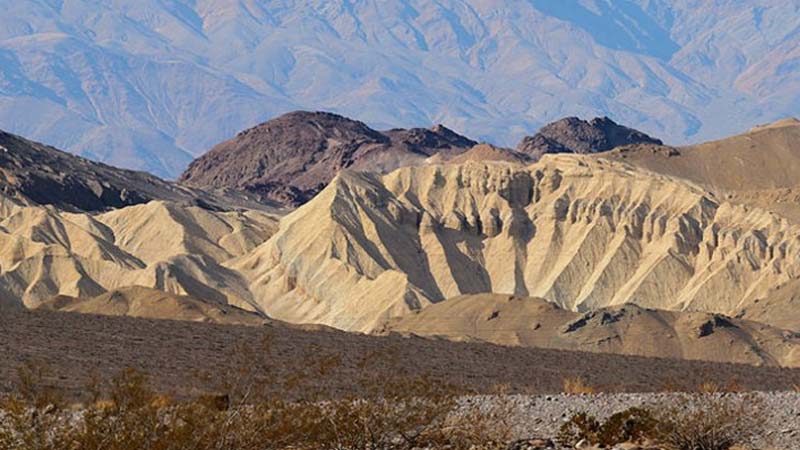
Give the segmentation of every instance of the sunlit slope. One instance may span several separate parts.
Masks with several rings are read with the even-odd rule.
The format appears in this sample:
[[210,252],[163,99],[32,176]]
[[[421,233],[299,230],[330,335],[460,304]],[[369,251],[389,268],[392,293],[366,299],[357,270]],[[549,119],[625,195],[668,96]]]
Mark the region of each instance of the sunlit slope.
[[462,294],[491,292],[541,297],[569,310],[583,310],[630,303],[667,310],[693,309],[732,314],[798,275],[798,228],[772,213],[725,202],[692,183],[623,164],[581,156],[557,155],[527,167],[502,163],[477,163],[403,168],[384,176],[345,172],[310,202],[283,219],[276,235],[249,254],[226,264],[247,278],[256,303],[269,315],[292,322],[317,322],[345,329],[366,331],[375,329],[387,319]]

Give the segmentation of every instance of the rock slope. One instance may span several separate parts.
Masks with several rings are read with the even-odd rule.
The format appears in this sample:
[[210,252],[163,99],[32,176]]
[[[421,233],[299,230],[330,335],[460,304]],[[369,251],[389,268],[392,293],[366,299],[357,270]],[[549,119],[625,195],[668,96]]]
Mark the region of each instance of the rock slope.
[[761,365],[800,366],[800,334],[753,322],[700,312],[681,312],[645,309],[635,305],[604,308],[582,313],[565,310],[543,299],[496,294],[473,294],[453,298],[437,303],[387,324],[385,331],[395,331],[426,336],[438,336],[458,340],[479,340],[498,344],[595,352],[743,363]]
[[800,221],[800,148],[800,119],[791,118],[753,128],[745,133],[715,141],[683,147],[671,147],[655,145],[631,145],[596,156],[621,161],[655,172],[692,181],[731,201],[769,210],[796,222]]
[[265,318],[261,315],[243,310],[223,303],[214,303],[184,295],[179,295],[140,286],[128,286],[88,298],[78,298],[60,295],[42,304],[39,308],[56,311],[145,318],[152,319],[162,319],[229,324],[244,324],[255,325],[265,323]]
[[174,294],[189,295],[207,302],[255,310],[246,282],[241,276],[223,267],[221,262],[245,254],[267,239],[276,228],[277,218],[258,211],[216,212],[198,207],[155,201],[95,215],[63,212],[50,207],[27,206],[3,196],[0,200],[0,297],[0,305],[36,307],[57,295],[90,298],[127,286],[143,286]]
[[263,199],[273,200],[288,205],[302,204],[314,196],[342,169],[350,167],[361,170],[387,172],[401,166],[420,163],[436,153],[462,153],[477,143],[459,135],[440,125],[427,129],[394,129],[382,133],[370,128],[363,123],[331,113],[298,111],[284,115],[242,132],[232,139],[216,146],[203,156],[192,162],[179,179],[184,185],[203,188],[229,188],[249,192]]
[[313,200],[283,219],[276,235],[249,254],[226,264],[247,277],[256,302],[272,317],[293,322],[316,322],[348,330],[368,331],[378,328],[387,320],[458,295],[489,292],[541,297],[569,310],[588,310],[631,303],[666,310],[690,310],[734,314],[768,294],[773,288],[800,277],[799,228],[770,212],[730,203],[717,198],[695,184],[607,160],[575,155],[547,155],[537,165],[525,166],[494,162],[468,163],[461,165],[407,167],[385,175],[344,172]]
[[221,196],[179,186],[146,173],[121,169],[85,159],[42,144],[36,143],[15,135],[0,131],[0,191],[6,196],[28,204],[53,205],[63,210],[93,212],[146,203],[152,200],[163,200],[203,206],[207,208],[226,208],[239,205],[258,207],[252,202],[248,202],[236,195]]
[[517,152],[525,154],[535,159],[549,153],[576,153],[581,154],[603,152],[621,146],[633,144],[652,144],[661,145],[662,141],[653,138],[644,133],[618,124],[607,117],[595,118],[590,121],[585,121],[575,117],[567,117],[542,127],[535,135],[525,137],[516,148]]

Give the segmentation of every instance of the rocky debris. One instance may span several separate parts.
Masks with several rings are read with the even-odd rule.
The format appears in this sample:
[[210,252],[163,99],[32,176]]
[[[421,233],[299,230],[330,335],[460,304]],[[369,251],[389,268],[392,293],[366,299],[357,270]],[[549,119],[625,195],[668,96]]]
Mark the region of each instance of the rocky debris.
[[240,133],[232,139],[217,145],[204,155],[192,162],[179,179],[183,185],[204,188],[228,188],[248,192],[260,198],[294,206],[307,202],[331,181],[338,172],[349,167],[365,171],[388,172],[402,166],[422,163],[426,158],[439,153],[456,154],[464,152],[478,144],[441,125],[430,128],[394,129],[383,132],[376,131],[361,122],[331,113],[298,111],[283,115]]
[[720,315],[714,315],[712,318],[705,322],[699,327],[698,332],[698,337],[700,338],[709,336],[714,333],[715,329],[720,328],[736,328],[736,325],[734,324],[728,319]]
[[595,118],[588,122],[575,117],[568,117],[544,126],[538,133],[533,136],[525,137],[517,147],[517,151],[537,159],[545,154],[554,153],[577,153],[581,154],[603,152],[620,146],[643,143],[661,145],[662,141],[655,139],[640,131],[620,125],[607,117]]
[[533,438],[531,439],[523,439],[517,440],[511,443],[507,448],[509,450],[539,450],[556,449],[556,444],[552,439],[538,438]]
[[[508,449],[563,449],[555,442],[550,440],[557,436],[560,426],[576,413],[584,412],[601,420],[632,407],[654,405],[655,407],[664,406],[685,400],[691,394],[677,393],[656,393],[610,394],[603,393],[591,395],[572,395],[562,394],[529,396],[523,395],[501,396],[482,396],[469,399],[487,410],[494,405],[499,405],[501,401],[507,410],[513,411],[509,422],[514,426],[513,432],[519,440],[514,442]],[[757,392],[753,393],[728,393],[712,394],[720,397],[731,398],[741,398],[758,409],[765,419],[765,426],[755,442],[745,443],[755,449],[797,449],[800,436],[800,393],[790,392]],[[662,450],[658,447],[630,444],[620,444],[611,448],[619,450]],[[594,450],[593,446],[588,445],[582,448]],[[553,447],[546,446],[552,441]],[[538,439],[530,439],[535,435]]]
[[198,206],[207,209],[224,209],[237,205],[253,207],[258,206],[244,199],[212,194],[179,186],[146,173],[116,168],[61,151],[55,148],[27,140],[19,136],[0,131],[0,193],[27,204],[52,205],[67,211],[95,212],[145,203],[154,200],[165,200]]

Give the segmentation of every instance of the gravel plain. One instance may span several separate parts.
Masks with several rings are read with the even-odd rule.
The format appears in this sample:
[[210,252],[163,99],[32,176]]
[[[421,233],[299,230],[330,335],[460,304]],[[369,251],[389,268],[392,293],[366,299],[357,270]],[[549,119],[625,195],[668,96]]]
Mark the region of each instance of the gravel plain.
[[[612,394],[573,395],[564,394],[548,395],[531,395],[481,396],[467,398],[463,401],[471,403],[477,402],[482,409],[495,407],[502,402],[503,408],[509,408],[511,412],[511,421],[514,428],[514,434],[517,439],[553,438],[557,435],[561,425],[576,413],[585,412],[601,420],[615,413],[637,406],[652,406],[657,407],[691,400],[691,395],[682,393],[616,393]],[[751,448],[777,450],[800,450],[800,393],[790,392],[752,392],[750,393],[736,393],[704,394],[726,399],[740,400],[758,409],[765,419],[765,426],[754,441],[750,443]]]

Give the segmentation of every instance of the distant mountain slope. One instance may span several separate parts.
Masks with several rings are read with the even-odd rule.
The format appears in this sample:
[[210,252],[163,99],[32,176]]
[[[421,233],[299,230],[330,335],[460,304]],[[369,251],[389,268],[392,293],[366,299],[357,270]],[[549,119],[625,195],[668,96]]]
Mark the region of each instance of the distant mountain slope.
[[105,2],[76,0],[68,1],[6,1],[0,21],[0,128],[119,166],[147,170],[162,176],[177,176],[191,159],[240,130],[295,109],[324,109],[361,119],[376,129],[444,123],[461,133],[502,146],[512,146],[547,122],[566,116],[606,116],[677,144],[716,138],[800,111],[800,4],[791,0],[696,1],[692,0],[455,0],[447,2],[424,0],[343,2],[310,0],[257,2],[229,0]]
[[297,111],[283,115],[240,133],[235,137],[212,148],[209,152],[192,162],[178,180],[184,185],[209,189],[223,188],[244,191],[264,199],[292,205],[305,203],[320,190],[342,169],[350,167],[360,170],[387,172],[405,165],[422,163],[427,158],[437,153],[454,154],[463,153],[477,143],[440,125],[427,129],[393,129],[382,133],[372,129],[361,122],[330,113]]
[[535,135],[525,137],[515,150],[537,159],[547,153],[574,153],[583,154],[607,151],[619,146],[644,143],[661,145],[662,141],[653,138],[644,133],[618,124],[606,117],[592,119],[591,121],[585,121],[575,117],[568,117],[544,126]]
[[186,188],[158,178],[148,173],[121,169],[92,161],[59,150],[0,130],[0,191],[8,197],[26,203],[42,205],[52,205],[67,211],[84,211],[93,212],[146,203],[153,200],[164,200],[202,206],[208,208],[221,208],[225,209],[239,205],[258,206],[236,194],[220,195]]
[[426,336],[440,336],[458,340],[479,340],[498,344],[569,350],[744,363],[762,365],[800,366],[800,335],[762,324],[701,312],[680,312],[644,309],[634,305],[606,308],[585,312],[571,312],[541,299],[495,294],[472,294],[445,300],[388,324],[385,331],[395,331]]

